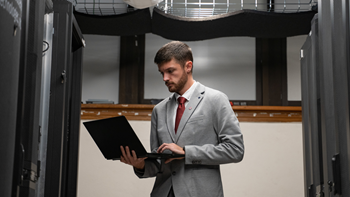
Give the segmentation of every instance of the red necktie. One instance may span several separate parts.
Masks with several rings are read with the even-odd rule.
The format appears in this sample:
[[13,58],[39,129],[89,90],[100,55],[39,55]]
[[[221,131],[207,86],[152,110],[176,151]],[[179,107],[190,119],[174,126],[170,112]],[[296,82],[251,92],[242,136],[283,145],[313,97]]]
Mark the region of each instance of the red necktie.
[[186,98],[182,97],[179,97],[178,100],[179,105],[178,103],[178,105],[176,117],[175,124],[175,134],[176,134],[178,127],[179,124],[182,116],[184,112],[185,108],[185,104],[184,103],[186,102]]

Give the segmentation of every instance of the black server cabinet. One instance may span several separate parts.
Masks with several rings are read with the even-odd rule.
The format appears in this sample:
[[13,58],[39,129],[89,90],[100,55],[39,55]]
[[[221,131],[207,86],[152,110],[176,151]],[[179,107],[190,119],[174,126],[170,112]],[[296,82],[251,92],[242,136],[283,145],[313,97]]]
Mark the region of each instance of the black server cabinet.
[[[0,105],[1,109],[0,118],[0,161],[0,172],[1,176],[0,183],[0,196],[11,196],[12,191],[13,171],[14,167],[15,147],[17,108],[18,77],[19,68],[20,44],[22,28],[21,27],[22,8],[20,4],[23,1],[7,0],[8,5],[11,5],[11,11],[9,6],[5,8],[5,2],[0,0],[0,65],[1,69],[0,76]],[[16,12],[16,16],[12,14]]]
[[312,23],[312,30],[310,36],[302,48],[303,54],[301,61],[303,105],[304,151],[305,189],[306,196],[345,197],[350,196],[350,132],[349,85],[350,81],[349,56],[349,2],[346,0],[322,0],[318,2],[318,16],[315,17]]
[[332,184],[334,181],[332,170],[332,157],[338,152],[337,147],[335,122],[334,99],[333,73],[332,46],[332,36],[330,10],[330,0],[324,1],[326,0],[319,2],[319,52],[320,56],[319,58],[320,62],[319,65],[321,72],[320,71],[321,96],[321,105],[322,135],[323,159],[323,166],[324,178],[327,185],[325,185],[324,190],[325,196],[336,196],[331,192],[333,188]]
[[322,149],[320,110],[320,94],[318,58],[318,19],[316,15],[312,21],[312,29],[306,41],[301,50],[301,63],[302,97],[303,121],[304,152],[305,186],[305,196],[311,196],[322,195],[323,180]]
[[17,120],[16,139],[16,150],[14,175],[13,190],[12,196],[34,196],[37,180],[40,174],[40,163],[38,160],[38,150],[40,130],[39,121],[40,98],[41,86],[42,59],[44,15],[45,11],[44,5],[45,1],[23,1],[23,8],[22,27],[21,45],[20,64],[19,75]]
[[331,7],[330,5],[331,14],[332,44],[333,85],[334,91],[334,103],[336,135],[336,143],[339,147],[336,147],[337,152],[335,152],[332,158],[332,167],[334,186],[333,193],[343,196],[350,196],[350,170],[349,172],[350,164],[350,131],[349,122],[350,118],[349,99],[349,82],[350,76],[348,73],[350,68],[349,59],[349,0],[338,1],[331,1]]
[[76,196],[77,188],[78,155],[81,99],[82,71],[82,58],[84,41],[79,27],[75,20],[73,13],[73,6],[71,2],[64,0],[53,0],[54,21],[53,26],[54,28],[52,52],[50,99],[50,104],[47,146],[46,173],[44,192],[44,197],[61,197]]
[[308,66],[307,66],[310,62],[311,56],[310,58],[311,48],[311,39],[312,38],[308,37],[302,48],[301,57],[302,55],[301,62],[301,73],[302,93],[302,119],[303,123],[302,127],[303,133],[303,143],[304,175],[304,179],[305,197],[314,196],[315,192],[314,193],[314,189],[312,165],[311,131],[308,122],[310,122],[309,117],[309,93],[308,95],[309,87],[307,78],[308,74]]
[[[48,6],[51,1],[33,0],[6,0],[5,2],[0,0],[0,65],[3,70],[0,74],[0,89],[1,93],[0,102],[1,109],[0,134],[0,168],[2,177],[0,183],[0,196],[14,196],[23,197],[46,196],[53,197],[76,196],[77,188],[77,178],[79,134],[80,118],[82,59],[84,41],[80,29],[73,16],[73,4],[66,0],[55,0],[53,6]],[[53,49],[50,103],[49,124],[49,141],[47,145],[47,153],[44,195],[36,193],[37,186],[41,171],[40,169],[41,163],[38,159],[38,150],[40,142],[40,122],[39,118],[41,97],[43,42],[43,35],[45,7],[47,11],[54,11],[54,43],[44,45]]]
[[350,196],[350,188],[349,181],[350,177],[349,170],[350,166],[349,159],[349,145],[350,141],[349,132],[349,90],[348,86],[349,80],[348,68],[349,64],[348,60],[349,46],[349,2],[345,0],[338,1],[322,0],[319,6],[319,37],[320,65],[321,71],[320,75],[321,85],[321,99],[323,147],[325,151],[323,153],[323,169],[325,177],[324,180],[327,185],[325,188],[325,196]]

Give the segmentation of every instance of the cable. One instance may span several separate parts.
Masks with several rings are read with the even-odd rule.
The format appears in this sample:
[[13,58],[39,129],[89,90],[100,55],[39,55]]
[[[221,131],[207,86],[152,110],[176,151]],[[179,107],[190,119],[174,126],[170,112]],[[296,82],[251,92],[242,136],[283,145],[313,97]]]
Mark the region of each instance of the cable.
[[45,53],[49,48],[49,43],[45,41],[43,41],[47,46],[47,48],[42,52]]

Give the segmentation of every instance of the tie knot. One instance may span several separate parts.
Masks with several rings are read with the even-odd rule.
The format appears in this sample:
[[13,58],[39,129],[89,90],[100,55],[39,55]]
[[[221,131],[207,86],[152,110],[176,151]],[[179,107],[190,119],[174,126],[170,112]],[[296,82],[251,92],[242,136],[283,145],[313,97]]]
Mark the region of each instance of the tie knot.
[[183,97],[179,97],[178,100],[179,104],[184,104],[185,103],[187,99]]

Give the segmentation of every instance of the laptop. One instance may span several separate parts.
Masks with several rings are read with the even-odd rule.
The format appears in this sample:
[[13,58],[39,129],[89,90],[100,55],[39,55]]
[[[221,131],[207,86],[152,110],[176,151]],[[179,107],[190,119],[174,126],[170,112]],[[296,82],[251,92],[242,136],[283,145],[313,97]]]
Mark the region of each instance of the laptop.
[[184,157],[184,154],[174,154],[170,151],[167,153],[147,153],[147,152],[139,139],[127,120],[124,116],[118,116],[118,117],[96,120],[92,121],[84,122],[83,123],[98,147],[104,156],[108,160],[119,160],[122,154],[119,146],[128,146],[130,150],[135,150],[137,157],[141,158],[146,157],[150,159],[164,159],[180,157]]

